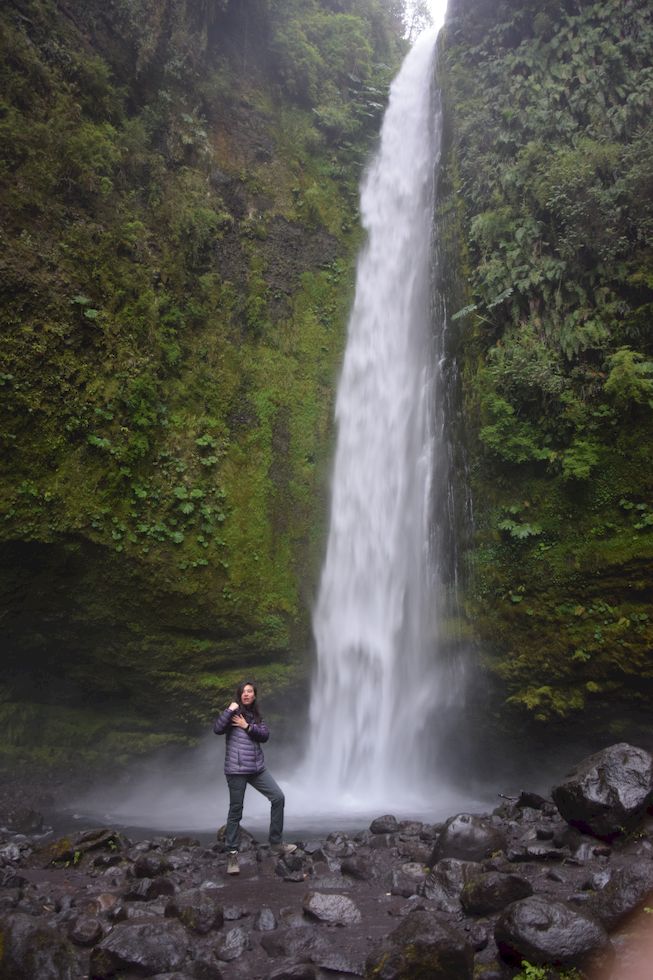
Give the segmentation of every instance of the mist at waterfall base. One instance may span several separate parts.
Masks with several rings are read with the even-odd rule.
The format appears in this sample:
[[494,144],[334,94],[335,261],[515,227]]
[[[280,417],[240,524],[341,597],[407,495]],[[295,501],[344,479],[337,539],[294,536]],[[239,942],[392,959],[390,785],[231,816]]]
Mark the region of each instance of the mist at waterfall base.
[[[465,681],[463,647],[455,633],[455,562],[451,559],[455,503],[449,474],[443,308],[433,297],[437,251],[433,239],[435,177],[440,151],[440,108],[434,85],[435,29],[418,38],[393,84],[377,150],[361,186],[361,215],[367,238],[358,260],[356,287],[336,408],[337,436],[327,548],[313,619],[317,659],[306,732],[301,743],[273,736],[265,747],[266,763],[286,794],[287,833],[361,828],[383,812],[435,822],[461,810],[482,810],[488,801],[450,777],[460,758],[458,748]],[[198,831],[221,825],[226,817],[227,793],[222,772],[223,740],[211,736],[191,755],[152,758],[104,794],[78,801],[77,808],[129,826]],[[252,789],[246,796],[244,826],[259,833],[267,824],[269,804]]]

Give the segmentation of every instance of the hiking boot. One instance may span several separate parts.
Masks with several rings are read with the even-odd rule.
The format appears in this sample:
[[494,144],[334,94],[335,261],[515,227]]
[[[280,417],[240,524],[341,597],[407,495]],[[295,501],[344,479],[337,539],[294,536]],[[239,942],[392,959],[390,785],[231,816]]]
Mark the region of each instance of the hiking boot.
[[282,844],[274,844],[270,846],[270,850],[272,854],[277,855],[289,855],[293,853],[297,850],[297,845],[288,843]]
[[237,851],[230,851],[228,856],[227,869],[227,874],[234,875],[239,874],[238,853]]

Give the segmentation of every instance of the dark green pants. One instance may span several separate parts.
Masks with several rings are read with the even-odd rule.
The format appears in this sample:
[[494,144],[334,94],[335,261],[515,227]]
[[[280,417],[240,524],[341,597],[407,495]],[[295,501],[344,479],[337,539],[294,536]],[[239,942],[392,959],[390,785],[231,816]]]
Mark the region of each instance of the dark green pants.
[[226,775],[230,796],[230,802],[226,827],[225,844],[227,850],[238,850],[240,836],[239,832],[242,815],[245,792],[248,784],[261,793],[270,801],[271,805],[269,840],[271,844],[281,843],[282,839],[285,797],[281,789],[268,771],[264,770],[259,774]]

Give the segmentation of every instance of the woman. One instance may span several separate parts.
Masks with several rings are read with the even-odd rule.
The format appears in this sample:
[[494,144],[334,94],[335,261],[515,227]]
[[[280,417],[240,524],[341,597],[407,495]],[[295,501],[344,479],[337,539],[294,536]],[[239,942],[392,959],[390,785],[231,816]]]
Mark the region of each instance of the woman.
[[239,833],[246,787],[249,783],[271,801],[269,840],[274,853],[290,853],[296,849],[296,845],[282,845],[283,819],[285,798],[283,792],[266,768],[261,744],[269,739],[269,728],[263,721],[256,702],[257,692],[255,684],[250,681],[242,681],[236,689],[236,699],[219,716],[214,723],[214,732],[219,735],[226,734],[225,764],[224,769],[230,793],[230,803],[226,827],[225,844],[229,853],[227,874],[239,874],[238,857]]

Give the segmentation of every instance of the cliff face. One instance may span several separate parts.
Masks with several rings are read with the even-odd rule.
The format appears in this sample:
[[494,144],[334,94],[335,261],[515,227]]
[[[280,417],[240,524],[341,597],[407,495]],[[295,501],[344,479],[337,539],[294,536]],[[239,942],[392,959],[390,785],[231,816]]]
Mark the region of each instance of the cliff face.
[[196,735],[244,672],[255,674],[269,694],[301,679],[309,643],[308,612],[322,536],[334,385],[351,293],[353,258],[358,240],[355,189],[401,49],[399,25],[380,0],[325,2],[118,0],[71,5],[47,0],[27,0],[3,6],[1,26],[0,203],[2,230],[1,430],[4,463],[1,481],[0,584],[4,662],[0,707],[6,761],[29,757],[47,763],[128,755]]
[[651,330],[653,271],[653,136],[649,110],[652,88],[653,22],[649,3],[631,0],[618,5],[602,2],[501,3],[451,0],[448,25],[441,39],[440,71],[446,107],[446,144],[439,213],[445,247],[453,338],[460,364],[468,481],[474,502],[474,524],[466,551],[467,613],[487,673],[502,704],[502,725],[513,727],[530,719],[564,731],[579,725],[601,737],[614,736],[646,717],[653,685],[651,596],[653,589],[653,345]]

